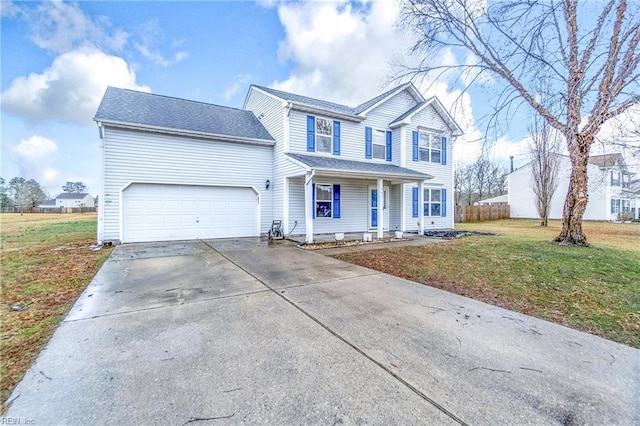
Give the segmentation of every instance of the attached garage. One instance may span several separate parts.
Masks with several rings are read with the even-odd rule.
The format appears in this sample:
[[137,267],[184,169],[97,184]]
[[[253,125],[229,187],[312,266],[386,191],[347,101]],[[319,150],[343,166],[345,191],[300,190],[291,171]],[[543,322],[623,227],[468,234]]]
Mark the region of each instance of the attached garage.
[[133,183],[123,190],[122,197],[123,243],[179,240],[259,236],[260,231],[259,218],[259,196],[252,188],[242,187],[181,185]]

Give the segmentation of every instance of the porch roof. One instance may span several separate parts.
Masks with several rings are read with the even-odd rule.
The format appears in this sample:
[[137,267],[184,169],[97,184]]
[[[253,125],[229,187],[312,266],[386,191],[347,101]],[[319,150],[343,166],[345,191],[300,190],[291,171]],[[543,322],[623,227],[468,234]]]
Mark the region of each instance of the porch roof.
[[383,178],[408,181],[428,180],[434,178],[431,175],[424,173],[390,164],[371,162],[364,162],[327,157],[288,153],[287,156],[309,169],[314,170],[319,173],[328,172],[331,174],[365,178]]

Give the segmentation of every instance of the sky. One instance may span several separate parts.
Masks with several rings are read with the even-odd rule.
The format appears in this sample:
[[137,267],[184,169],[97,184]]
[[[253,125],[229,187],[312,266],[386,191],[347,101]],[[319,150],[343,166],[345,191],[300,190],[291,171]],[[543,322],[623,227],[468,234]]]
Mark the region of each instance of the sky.
[[[21,176],[38,180],[52,197],[57,195],[66,181],[83,181],[94,196],[100,191],[100,144],[97,127],[93,118],[107,85],[240,108],[251,83],[354,106],[398,84],[396,74],[419,59],[407,54],[414,39],[398,26],[399,6],[394,0],[357,2],[336,1],[314,2],[276,2],[267,0],[255,2],[93,2],[14,2],[1,0],[1,79],[0,96],[1,176],[6,179]],[[426,97],[436,95],[453,114],[465,133],[454,145],[454,157],[470,162],[479,155],[484,134],[481,118],[491,113],[486,101],[491,81],[464,91],[464,82],[445,75],[434,82],[415,80],[416,84]],[[492,158],[506,163],[512,154],[520,164],[526,162],[526,124],[517,122],[492,135]],[[446,51],[431,60],[441,63],[451,63],[459,60]]]

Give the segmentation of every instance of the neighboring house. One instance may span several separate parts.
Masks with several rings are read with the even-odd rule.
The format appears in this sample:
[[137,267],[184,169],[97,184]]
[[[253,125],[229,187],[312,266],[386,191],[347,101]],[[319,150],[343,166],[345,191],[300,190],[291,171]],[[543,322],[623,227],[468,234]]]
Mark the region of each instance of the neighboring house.
[[66,192],[58,195],[55,199],[55,207],[66,208],[91,207],[94,207],[94,197],[87,193],[66,193]]
[[[631,211],[632,205],[637,202],[637,196],[630,187],[632,173],[629,172],[621,154],[610,154],[591,156],[587,167],[588,181],[588,194],[589,198],[583,218],[587,220],[617,220],[619,211]],[[532,186],[531,164],[529,163],[508,175],[508,191],[510,210],[510,217],[515,218],[538,218]],[[566,156],[559,155],[559,167],[558,186],[552,199],[549,214],[549,219],[558,219],[562,218],[564,203],[568,190],[571,171],[570,159]]]
[[508,204],[508,194],[505,194],[486,199],[480,200],[474,203],[474,205],[493,205]]
[[462,131],[436,98],[425,99],[411,82],[399,86],[354,108],[258,86],[250,86],[243,110],[109,87],[95,117],[100,130],[103,153],[103,178],[102,207],[99,211],[98,241],[140,242],[183,239],[256,236],[267,232],[273,220],[281,220],[286,234],[304,235],[307,242],[313,242],[315,234],[342,232],[372,232],[381,237],[385,230],[422,231],[427,223],[430,228],[453,228],[453,204],[452,141]]
[[52,199],[50,200],[46,200],[42,202],[42,203],[38,205],[38,208],[56,208],[56,199]]

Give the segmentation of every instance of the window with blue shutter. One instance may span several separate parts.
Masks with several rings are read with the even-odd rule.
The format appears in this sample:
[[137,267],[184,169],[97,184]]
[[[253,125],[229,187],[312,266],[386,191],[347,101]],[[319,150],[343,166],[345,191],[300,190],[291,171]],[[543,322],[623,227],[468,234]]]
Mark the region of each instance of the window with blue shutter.
[[310,152],[315,152],[315,117],[313,116],[307,116],[307,151]]
[[338,121],[333,121],[333,155],[340,155],[340,122]]
[[365,127],[365,158],[367,159],[371,159],[372,157],[372,128],[370,127]]
[[390,131],[386,131],[386,161],[392,161],[392,132]]
[[442,148],[441,157],[441,163],[442,165],[446,165],[447,163],[447,139],[446,137],[442,137],[441,142],[442,140],[442,145],[441,150]]
[[333,185],[333,218],[335,219],[340,218],[340,185]]
[[413,145],[412,160],[414,161],[418,161],[418,133],[417,131],[413,131],[412,136],[412,147]]
[[413,189],[412,187],[412,217],[417,219],[418,215],[418,187],[414,187]]
[[[446,211],[446,189],[442,189],[441,192],[441,204],[442,202],[441,215],[442,217],[446,217],[447,216]],[[444,145],[444,140],[443,143]],[[442,163],[445,164],[447,163]]]

